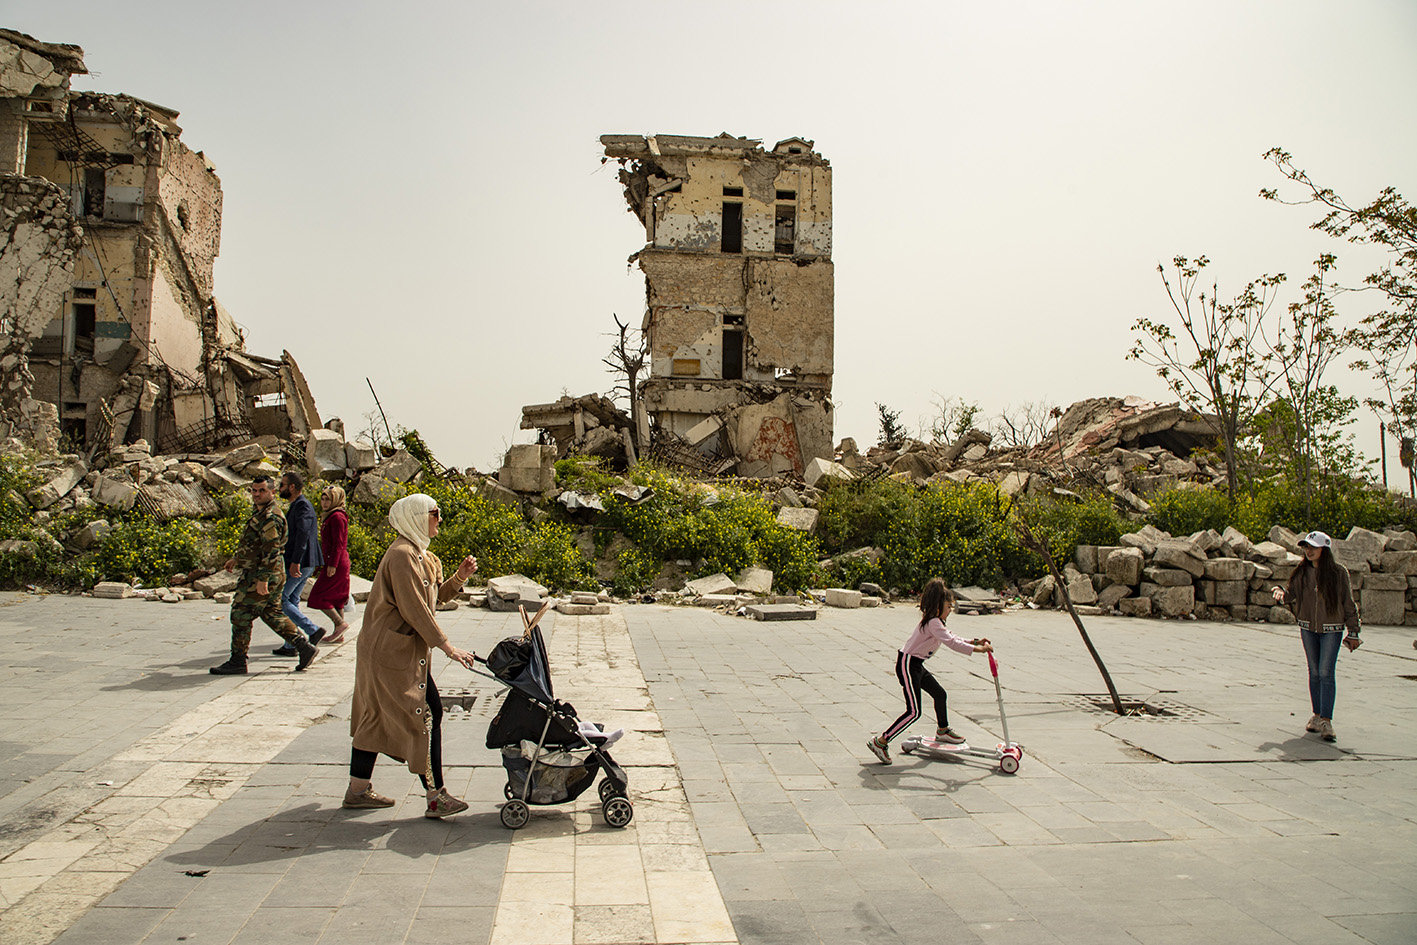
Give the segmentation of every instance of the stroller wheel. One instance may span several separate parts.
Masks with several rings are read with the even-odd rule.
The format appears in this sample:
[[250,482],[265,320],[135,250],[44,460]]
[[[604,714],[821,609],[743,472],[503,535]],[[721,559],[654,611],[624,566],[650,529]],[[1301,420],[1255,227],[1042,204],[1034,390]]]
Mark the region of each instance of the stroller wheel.
[[504,797],[509,800],[515,799],[517,796],[510,782],[506,782],[504,785]]
[[613,827],[622,828],[628,825],[633,817],[633,806],[627,798],[619,796],[613,796],[603,802],[602,806],[603,814],[607,824]]
[[513,830],[523,827],[529,821],[529,810],[526,804],[519,800],[514,799],[509,801],[502,807],[500,817],[504,826]]
[[607,779],[600,782],[598,789],[600,799],[604,802],[621,793],[611,781]]

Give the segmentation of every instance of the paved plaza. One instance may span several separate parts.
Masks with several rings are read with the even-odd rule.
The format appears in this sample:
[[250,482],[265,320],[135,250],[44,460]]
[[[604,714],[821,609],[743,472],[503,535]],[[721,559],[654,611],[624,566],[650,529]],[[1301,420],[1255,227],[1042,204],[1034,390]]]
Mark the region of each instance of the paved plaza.
[[[424,819],[418,780],[387,758],[375,770],[375,788],[401,799],[393,810],[342,811],[355,647],[326,648],[307,674],[268,654],[277,637],[257,632],[250,677],[212,678],[205,669],[224,658],[229,630],[224,607],[3,593],[0,619],[0,941],[7,945],[166,943],[712,943],[1406,943],[1417,941],[1417,659],[1412,629],[1368,627],[1362,651],[1340,657],[1336,746],[1302,734],[1309,714],[1301,648],[1293,627],[1088,617],[1087,625],[1123,696],[1148,702],[1162,715],[1118,719],[1092,703],[1105,689],[1070,620],[1055,611],[950,618],[960,636],[989,636],[998,647],[1011,736],[1026,747],[1021,772],[900,755],[880,766],[863,745],[901,709],[892,656],[916,617],[909,603],[871,610],[822,610],[815,622],[759,623],[702,609],[626,605],[605,616],[554,616],[546,630],[557,692],[586,718],[628,731],[612,751],[629,772],[635,820],[623,831],[605,825],[592,792],[569,805],[533,808],[528,827],[511,833],[498,820],[505,772],[483,741],[502,688],[434,656],[439,689],[469,707],[446,717],[448,784],[472,809],[445,822]],[[951,722],[975,745],[991,746],[1002,737],[986,660],[942,651],[929,665],[950,692]],[[463,609],[439,615],[457,645],[483,652],[521,627],[517,616]]]

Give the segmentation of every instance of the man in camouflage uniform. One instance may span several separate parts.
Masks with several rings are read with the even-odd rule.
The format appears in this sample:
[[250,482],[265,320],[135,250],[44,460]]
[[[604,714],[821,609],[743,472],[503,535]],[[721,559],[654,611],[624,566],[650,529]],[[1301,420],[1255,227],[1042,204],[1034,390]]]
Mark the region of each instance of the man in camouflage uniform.
[[234,594],[231,612],[232,631],[231,654],[229,661],[208,670],[213,675],[239,675],[247,673],[247,656],[254,621],[259,618],[297,650],[298,657],[296,671],[303,671],[315,657],[316,649],[282,612],[279,590],[284,586],[285,572],[283,556],[287,538],[287,524],[275,502],[274,484],[269,476],[259,476],[250,486],[253,509],[240,537],[235,557],[224,564],[227,571],[240,570],[240,580]]

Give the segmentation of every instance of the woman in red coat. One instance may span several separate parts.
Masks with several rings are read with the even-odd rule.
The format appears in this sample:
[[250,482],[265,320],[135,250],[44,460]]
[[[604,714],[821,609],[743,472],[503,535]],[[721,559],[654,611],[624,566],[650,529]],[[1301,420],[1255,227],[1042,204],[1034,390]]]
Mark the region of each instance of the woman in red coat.
[[348,550],[348,516],[344,508],[345,492],[340,486],[329,486],[321,495],[320,502],[324,517],[320,528],[324,567],[319,570],[317,580],[309,596],[308,604],[311,609],[318,609],[334,622],[333,633],[322,640],[326,645],[341,643],[350,623],[343,619],[343,612],[350,595],[350,579],[351,565]]

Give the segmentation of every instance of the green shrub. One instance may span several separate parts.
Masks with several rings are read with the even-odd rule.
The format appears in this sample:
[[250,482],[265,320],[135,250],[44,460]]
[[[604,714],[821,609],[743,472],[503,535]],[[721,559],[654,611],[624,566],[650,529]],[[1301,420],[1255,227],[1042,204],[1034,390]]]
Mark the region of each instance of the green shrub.
[[831,480],[818,504],[819,515],[817,529],[824,552],[835,554],[861,547],[878,545],[892,523],[915,516],[919,513],[921,489],[892,479],[884,478],[870,481],[856,480]]
[[622,550],[617,557],[615,574],[612,584],[612,591],[619,596],[626,597],[643,590],[651,584],[657,576],[661,567],[661,562],[651,554],[637,547],[630,547]]
[[746,567],[759,566],[774,570],[774,584],[783,590],[796,590],[813,584],[818,550],[813,537],[778,524],[767,497],[728,486],[710,488],[678,480],[663,470],[643,464],[631,472],[630,480],[653,490],[653,495],[636,503],[612,494],[607,488],[600,495],[606,506],[603,524],[622,533],[652,558],[660,560],[686,559],[695,562],[693,573],[697,576],[721,572],[732,575]]
[[107,580],[136,581],[149,586],[162,585],[173,574],[190,571],[200,563],[200,536],[196,521],[188,519],[175,519],[162,523],[139,513],[132,513],[113,523],[113,528],[100,540],[95,565],[97,573]]
[[1232,522],[1233,510],[1224,491],[1217,489],[1172,488],[1150,499],[1151,509],[1147,515],[1147,521],[1155,527],[1176,536],[1188,535],[1209,529],[1222,531]]

